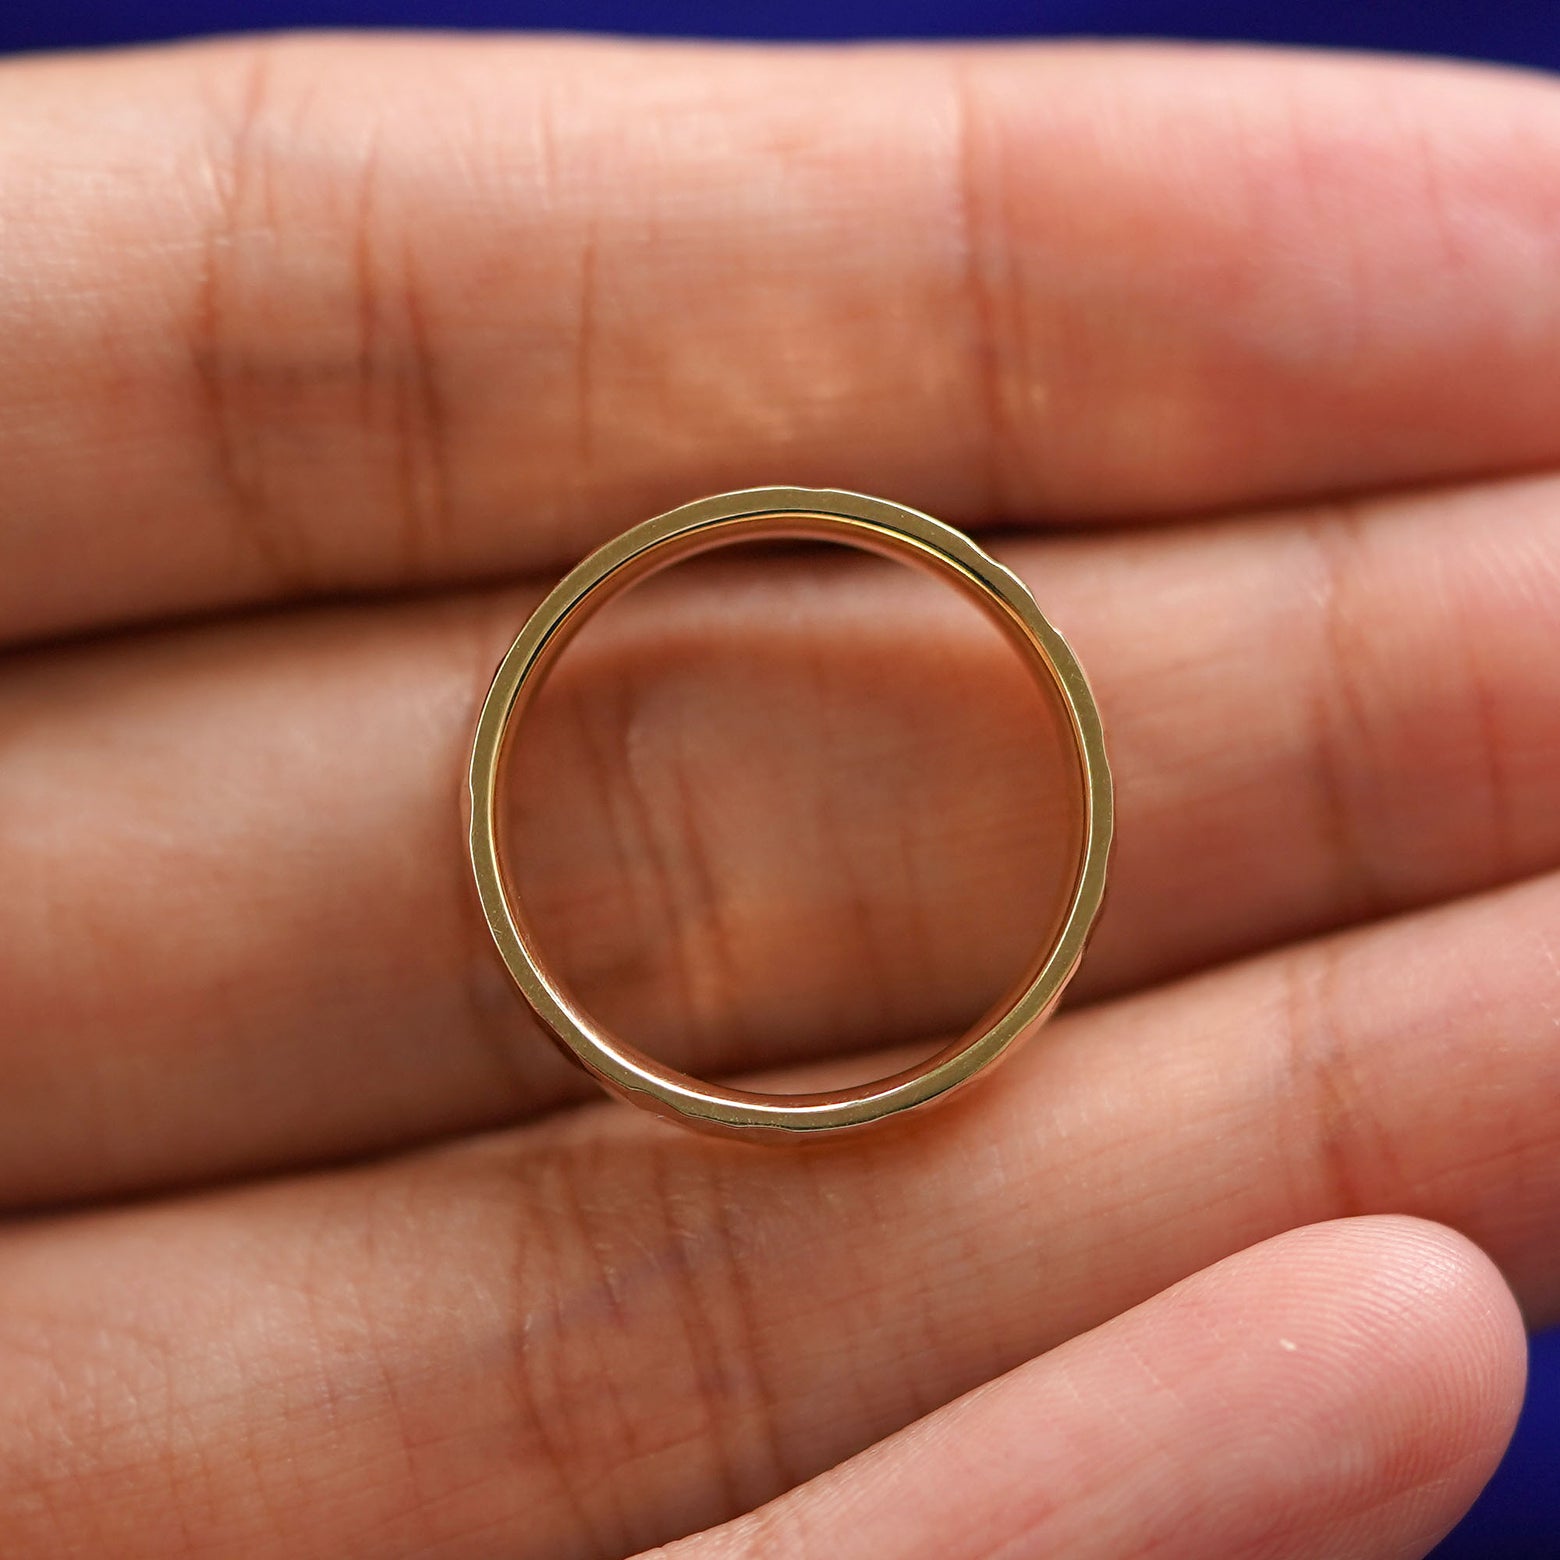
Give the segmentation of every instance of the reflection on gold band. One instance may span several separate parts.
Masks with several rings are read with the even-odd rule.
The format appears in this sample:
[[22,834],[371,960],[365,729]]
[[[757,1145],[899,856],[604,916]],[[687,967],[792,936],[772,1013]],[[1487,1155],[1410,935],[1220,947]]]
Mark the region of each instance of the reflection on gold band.
[[[644,1109],[699,1129],[743,1137],[793,1140],[867,1126],[946,1097],[1042,1026],[1077,967],[1103,897],[1113,823],[1112,788],[1099,713],[1077,660],[1019,579],[953,527],[898,504],[848,492],[766,487],[705,498],[635,526],[594,552],[567,575],[532,614],[500,664],[478,720],[469,769],[469,852],[486,921],[510,975],[549,1033],[605,1087]],[[653,1061],[593,1023],[548,971],[505,879],[497,838],[497,785],[507,739],[559,652],[600,607],[634,583],[680,559],[727,543],[761,537],[827,540],[879,553],[922,569],[962,589],[998,624],[1063,707],[1077,756],[1082,826],[1069,904],[1050,946],[1041,950],[1015,990],[973,1030],[916,1067],[868,1084],[814,1095],[765,1094],[705,1084]]]

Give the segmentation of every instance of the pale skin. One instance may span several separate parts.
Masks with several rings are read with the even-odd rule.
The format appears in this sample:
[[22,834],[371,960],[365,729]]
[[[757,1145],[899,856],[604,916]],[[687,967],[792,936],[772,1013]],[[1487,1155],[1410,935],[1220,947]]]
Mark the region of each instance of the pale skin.
[[[636,1555],[793,1560],[1420,1555],[1459,1517],[1497,1462],[1523,1392],[1523,1328],[1560,1319],[1560,144],[1560,89],[1539,78],[1453,66],[1150,48],[778,52],[537,42],[320,40],[5,64],[0,75],[0,1189],[0,1518],[6,1560],[466,1560]],[[478,701],[528,602],[595,541],[690,496],[766,481],[868,489],[972,528],[1025,577],[1088,666],[1113,745],[1121,840],[1105,922],[1064,1014],[1000,1073],[903,1131],[803,1154],[701,1140],[594,1096],[514,1004],[483,937],[461,852],[457,789]],[[555,931],[605,1008],[678,1066],[807,1086],[845,1052],[939,1033],[1024,952],[1028,773],[1007,746],[1006,684],[963,676],[952,628],[875,586],[841,601],[780,565],[732,623],[671,589],[598,664],[616,694],[556,728],[557,813],[528,866]],[[944,674],[870,728],[847,718],[863,656],[905,633],[940,650]],[[889,752],[938,798],[935,830],[858,806]],[[722,746],[754,677],[782,711]],[[935,959],[905,929],[910,901],[955,927]],[[775,648],[802,614],[810,697]],[[807,850],[832,827],[861,854]]]

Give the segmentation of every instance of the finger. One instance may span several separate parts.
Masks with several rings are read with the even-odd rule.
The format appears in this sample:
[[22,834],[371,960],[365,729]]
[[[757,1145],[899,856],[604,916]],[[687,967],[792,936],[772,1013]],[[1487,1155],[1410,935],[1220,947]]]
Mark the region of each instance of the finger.
[[[13,1206],[359,1153],[505,1120],[589,1090],[528,1025],[480,925],[460,839],[456,793],[480,691],[525,606],[511,597],[281,619],[30,659],[0,689],[0,819],[10,889],[0,910],[0,982],[8,1021],[0,1061],[0,1185]],[[1055,822],[1061,752],[1030,712],[1016,659],[973,629],[958,596],[905,572],[822,574],[772,559],[682,580],[580,643],[579,674],[531,722],[516,873],[549,957],[591,1012],[659,1055],[702,1076],[929,1038],[974,1021],[1031,959],[1070,864]],[[1538,872],[1560,862],[1560,716],[1550,674],[1560,652],[1560,486],[1542,481],[1377,505],[1349,520],[1313,515],[1018,548],[1011,554],[1080,649],[1100,696],[1117,774],[1120,817],[1110,905],[1079,984],[1084,996],[1108,994],[1288,938]]]
[[1560,923],[1560,879],[1551,879],[1064,1019],[977,1091],[905,1131],[796,1154],[699,1139],[609,1103],[522,1131],[375,1167],[112,1214],[30,1223],[0,1242],[0,1462],[3,1529],[20,1556],[100,1552],[133,1510],[140,1552],[164,1560],[175,1521],[195,1554],[226,1530],[247,1560],[314,1552],[341,1560],[401,1548],[502,1553],[523,1530],[530,1555],[623,1553],[745,1512],[961,1394],[1258,1239],[1344,1213],[1409,1210],[1459,1227],[1497,1260],[1536,1324],[1560,1309],[1554,1229],[1560,1217],[1560,1055],[1555,1048],[1553,928]]
[[1221,1262],[1128,1313],[993,1382],[744,1518],[654,1553],[661,1560],[716,1560],[762,1554],[768,1560],[961,1560],[1007,1554],[1202,1560],[1208,1555],[1366,1559],[1423,1555],[1465,1510],[1500,1459],[1521,1399],[1526,1357],[1520,1319],[1498,1274],[1478,1251],[1450,1232],[1409,1220],[1364,1219],[1296,1231]]
[[1560,305],[1552,215],[1560,91],[1540,78],[1457,67],[1181,50],[775,51],[425,40],[269,43],[6,66],[0,142],[11,149],[0,194],[0,300],[8,344],[0,380],[0,635],[20,636],[237,601],[453,579],[560,563],[642,515],[711,489],[784,479],[889,492],[960,520],[1181,510],[1546,463],[1560,456]]

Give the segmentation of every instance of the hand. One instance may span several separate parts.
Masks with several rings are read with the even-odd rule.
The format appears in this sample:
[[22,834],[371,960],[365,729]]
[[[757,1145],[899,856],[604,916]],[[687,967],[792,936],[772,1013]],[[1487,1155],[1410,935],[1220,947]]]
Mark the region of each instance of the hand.
[[[1498,1458],[1521,1392],[1522,1328],[1560,1307],[1560,483],[1536,473],[1560,460],[1560,91],[1542,80],[1473,69],[1186,50],[785,51],[419,40],[257,44],[6,64],[0,82],[0,1003],[0,1528],[6,1560],[272,1560],[676,1555],[844,1559],[1419,1554],[1460,1514]],[[595,1096],[530,1027],[485,942],[462,857],[456,798],[475,709],[498,656],[551,573],[624,525],[700,493],[766,481],[863,487],[990,533],[1089,667],[1113,743],[1121,816],[1110,907],[1068,1012],[995,1077],[906,1130],[800,1154],[696,1140]],[[908,620],[891,591],[837,599],[791,563],[755,583],[740,633],[681,608],[638,620],[638,656],[603,638],[595,699],[555,725],[555,819],[526,870],[589,1001],[691,1071],[782,1069],[801,1088],[830,1055],[935,1036],[1030,949],[1023,853],[1043,834],[992,683],[965,677],[940,608]],[[943,674],[860,722],[859,650],[876,633],[946,651]],[[786,708],[720,749],[742,699],[722,658],[739,641]],[[871,803],[872,785],[909,773],[936,811]],[[800,612],[806,668],[770,653]]]

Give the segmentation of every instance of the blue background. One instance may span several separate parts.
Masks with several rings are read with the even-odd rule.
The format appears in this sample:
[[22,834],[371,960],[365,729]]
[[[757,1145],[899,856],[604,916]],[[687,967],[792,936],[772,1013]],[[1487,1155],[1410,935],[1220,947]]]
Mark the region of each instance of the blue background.
[[[1472,56],[1560,69],[1560,0],[1291,0],[1288,5],[1261,0],[946,0],[585,0],[154,0],[0,0],[0,51],[106,43],[281,26],[417,25],[588,29],[764,38],[807,38],[1125,34],[1336,45]],[[1440,1560],[1560,1560],[1560,1331],[1534,1340],[1529,1400],[1508,1458],[1472,1513],[1436,1553]]]
[[0,48],[53,47],[279,26],[401,25],[594,29],[770,38],[1091,34],[1132,34],[1340,45],[1465,55],[1560,68],[1560,0],[1268,0],[953,0],[560,0],[94,0],[0,0]]

